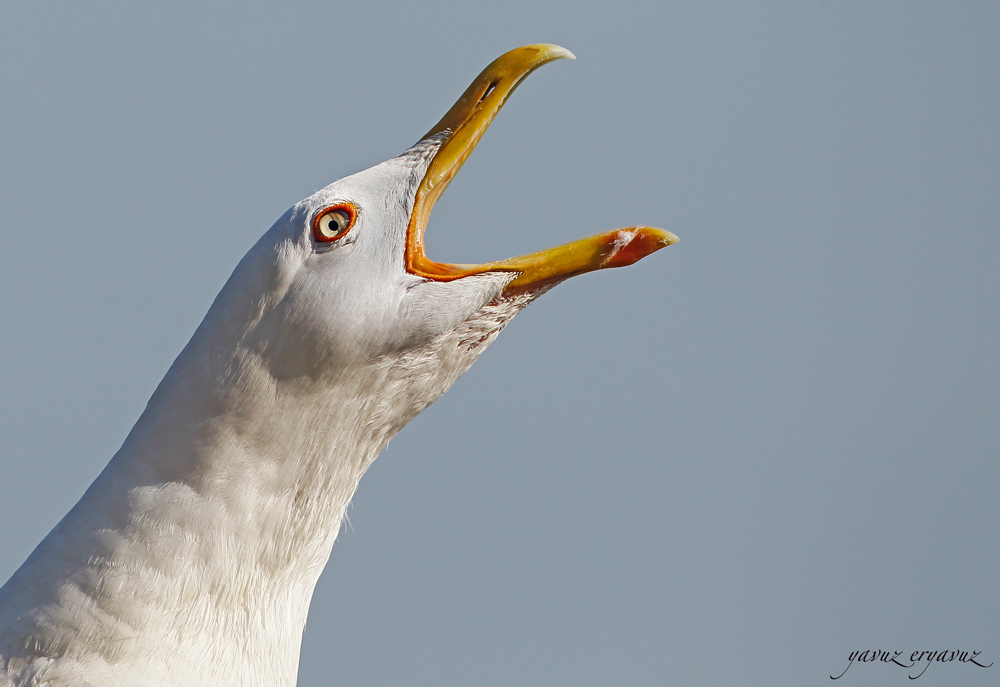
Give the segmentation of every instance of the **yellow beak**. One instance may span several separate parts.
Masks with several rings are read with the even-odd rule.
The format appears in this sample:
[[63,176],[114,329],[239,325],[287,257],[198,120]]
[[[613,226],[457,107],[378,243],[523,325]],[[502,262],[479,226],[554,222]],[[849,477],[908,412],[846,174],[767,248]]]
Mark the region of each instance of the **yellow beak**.
[[515,49],[496,59],[478,76],[452,108],[424,138],[446,132],[448,136],[435,155],[416,193],[414,208],[408,226],[405,257],[407,270],[411,273],[431,280],[446,281],[490,271],[510,271],[520,273],[506,287],[505,294],[530,291],[582,273],[604,268],[626,266],[678,240],[670,231],[643,226],[614,230],[535,253],[480,265],[465,265],[434,262],[425,256],[424,234],[430,213],[436,201],[473,150],[509,96],[525,77],[540,66],[557,59],[574,57],[568,50],[551,44],[536,44]]

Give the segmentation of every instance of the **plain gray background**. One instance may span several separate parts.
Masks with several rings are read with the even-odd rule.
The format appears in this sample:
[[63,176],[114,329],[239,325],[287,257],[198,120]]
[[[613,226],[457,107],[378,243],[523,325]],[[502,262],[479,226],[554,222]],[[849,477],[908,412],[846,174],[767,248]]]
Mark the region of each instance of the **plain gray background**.
[[[303,647],[301,685],[907,685],[914,670],[858,663],[834,683],[853,649],[981,650],[987,662],[1000,659],[998,503],[1000,436],[1000,232],[1000,5],[993,2],[429,2],[10,3],[0,10],[0,86],[2,90],[0,278],[0,578],[6,579],[105,465],[241,256],[288,206],[335,179],[396,155],[432,126],[488,61],[519,44],[553,41],[575,51],[579,60],[546,65],[518,90],[437,208],[428,231],[430,256],[451,262],[489,261],[636,222],[664,226],[683,240],[633,267],[574,278],[529,307],[451,391],[398,436],[365,477],[315,597]],[[996,685],[1000,671],[955,663],[932,665],[917,685]]]

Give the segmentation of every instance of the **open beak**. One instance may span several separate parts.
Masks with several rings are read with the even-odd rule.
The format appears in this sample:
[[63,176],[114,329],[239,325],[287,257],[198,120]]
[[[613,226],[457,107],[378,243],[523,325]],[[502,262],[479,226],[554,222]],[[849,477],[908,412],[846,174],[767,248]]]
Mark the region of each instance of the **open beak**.
[[549,44],[536,44],[515,49],[496,59],[478,76],[444,117],[424,138],[448,132],[448,136],[436,153],[416,193],[414,208],[408,225],[405,256],[406,268],[410,273],[432,280],[447,281],[484,272],[507,271],[520,273],[505,287],[505,295],[535,290],[575,275],[603,268],[626,266],[678,240],[674,234],[665,230],[642,226],[613,230],[542,251],[505,260],[477,265],[439,263],[425,257],[424,234],[430,213],[436,201],[473,150],[509,96],[525,77],[540,66],[557,59],[574,57],[567,49]]

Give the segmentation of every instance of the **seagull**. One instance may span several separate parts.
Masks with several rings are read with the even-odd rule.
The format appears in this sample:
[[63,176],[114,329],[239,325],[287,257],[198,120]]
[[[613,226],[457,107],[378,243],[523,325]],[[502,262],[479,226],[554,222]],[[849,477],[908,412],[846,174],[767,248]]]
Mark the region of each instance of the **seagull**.
[[454,383],[523,307],[561,281],[588,271],[629,265],[678,239],[668,231],[642,226],[618,229],[532,254],[479,265],[435,262],[424,253],[424,232],[433,206],[519,83],[542,64],[574,55],[560,46],[539,43],[512,50],[488,65],[435,127],[402,155],[333,183],[292,206],[246,254],[163,379],[122,446],[86,492],[0,590],[0,685],[127,687],[271,687],[295,685],[302,636],[313,591],[362,475],[391,438]]

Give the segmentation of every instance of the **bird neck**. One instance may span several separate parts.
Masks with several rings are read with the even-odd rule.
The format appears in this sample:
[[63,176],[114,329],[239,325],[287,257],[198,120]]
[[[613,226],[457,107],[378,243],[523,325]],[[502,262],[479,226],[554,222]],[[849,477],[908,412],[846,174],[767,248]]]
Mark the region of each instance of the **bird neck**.
[[[0,592],[0,615],[9,619],[0,642],[0,656],[33,671],[34,657],[60,657],[59,666],[88,665],[86,678],[99,684],[144,684],[147,676],[173,670],[182,684],[294,684],[301,638],[313,589],[328,558],[346,508],[366,468],[406,419],[372,402],[390,381],[392,365],[378,362],[355,368],[350,375],[323,379],[276,379],[258,355],[238,347],[221,356],[200,349],[197,336],[171,368],[119,452],[81,499]],[[120,683],[107,677],[126,669],[135,674]]]

